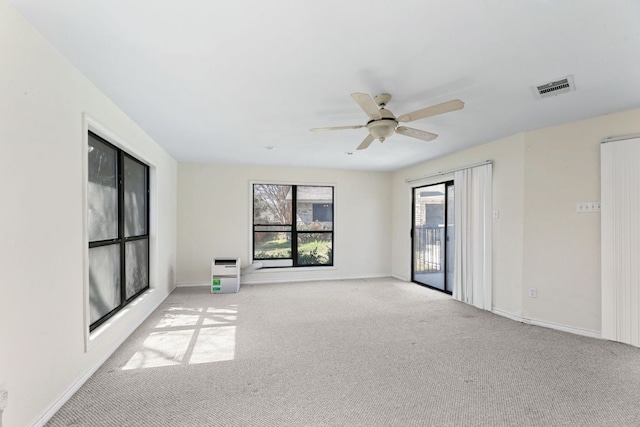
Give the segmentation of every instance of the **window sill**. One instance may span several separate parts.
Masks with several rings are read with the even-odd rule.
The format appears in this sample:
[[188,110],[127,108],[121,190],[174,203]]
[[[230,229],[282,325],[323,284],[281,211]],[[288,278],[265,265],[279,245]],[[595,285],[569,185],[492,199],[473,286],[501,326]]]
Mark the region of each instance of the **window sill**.
[[335,266],[320,266],[298,267],[264,267],[260,269],[252,271],[252,274],[261,273],[271,273],[292,272],[315,271],[322,271],[335,270],[338,268],[334,265]]
[[85,352],[89,352],[102,335],[121,322],[126,315],[156,291],[154,288],[150,288],[122,309],[111,318],[101,325],[86,334],[85,343]]

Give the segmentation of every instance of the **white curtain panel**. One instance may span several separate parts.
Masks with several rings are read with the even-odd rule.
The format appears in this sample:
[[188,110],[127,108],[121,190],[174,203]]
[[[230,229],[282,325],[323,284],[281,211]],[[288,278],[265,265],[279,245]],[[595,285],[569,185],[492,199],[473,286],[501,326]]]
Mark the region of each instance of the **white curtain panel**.
[[640,216],[640,138],[631,138],[624,140],[605,141],[601,146],[601,269],[602,279],[602,338],[617,341],[640,347]]
[[492,163],[480,166],[456,171],[454,175],[455,195],[455,264],[453,298],[485,310],[492,310],[492,175]]

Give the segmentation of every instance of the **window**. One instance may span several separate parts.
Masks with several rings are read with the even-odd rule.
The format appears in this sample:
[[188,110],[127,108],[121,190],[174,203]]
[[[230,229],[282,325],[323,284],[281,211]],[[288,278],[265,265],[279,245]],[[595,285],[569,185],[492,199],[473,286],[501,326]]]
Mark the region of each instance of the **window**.
[[332,205],[325,203],[314,203],[313,206],[313,220],[321,222],[332,222]]
[[90,330],[94,329],[143,292],[149,287],[149,167],[90,131],[88,137],[88,177],[87,196],[89,264],[89,304]]
[[333,266],[333,207],[334,189],[330,186],[312,186],[261,184],[253,184],[253,261],[262,261],[265,267]]

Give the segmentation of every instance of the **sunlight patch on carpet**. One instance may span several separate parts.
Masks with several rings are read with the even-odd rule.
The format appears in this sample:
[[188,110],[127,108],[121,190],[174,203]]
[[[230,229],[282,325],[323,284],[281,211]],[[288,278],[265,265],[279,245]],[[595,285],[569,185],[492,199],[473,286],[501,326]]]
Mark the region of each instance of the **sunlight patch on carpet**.
[[128,370],[183,365],[209,363],[234,360],[236,347],[236,327],[234,323],[237,319],[237,305],[231,305],[224,308],[207,307],[209,308],[172,307],[167,310],[154,329],[145,339],[140,350],[135,353],[121,369]]

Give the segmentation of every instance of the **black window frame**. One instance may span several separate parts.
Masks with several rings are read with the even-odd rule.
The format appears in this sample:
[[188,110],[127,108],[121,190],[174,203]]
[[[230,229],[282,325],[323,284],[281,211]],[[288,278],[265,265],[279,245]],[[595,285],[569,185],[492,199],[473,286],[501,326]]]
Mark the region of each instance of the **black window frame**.
[[[453,259],[449,259],[449,253],[448,246],[453,244],[449,237],[450,230],[448,226],[450,222],[449,211],[449,194],[452,188],[455,193],[455,180],[445,180],[447,181],[436,182],[411,188],[412,195],[411,210],[412,213],[410,237],[411,243],[411,281],[421,286],[447,294],[452,296],[454,283],[449,283],[448,276],[448,270],[454,261]],[[437,186],[444,185],[443,201],[444,200],[442,216],[444,225],[443,229],[444,237],[443,242],[444,244],[440,252],[445,254],[442,258],[443,272],[443,288],[416,280],[416,268],[415,239],[418,239],[416,229],[416,190]]]
[[[317,267],[334,267],[335,217],[335,187],[331,185],[326,185],[314,184],[316,185],[256,182],[251,185],[252,193],[252,239],[251,258],[253,262],[291,260],[293,265],[281,265],[265,266],[262,268],[294,268]],[[331,230],[298,230],[298,225],[296,219],[298,207],[298,202],[297,191],[298,187],[310,187],[331,188],[331,206],[330,210],[331,224]],[[260,224],[256,224],[254,213],[255,205],[255,188],[260,185],[270,185],[291,187],[291,224],[276,224],[270,225]],[[256,252],[256,233],[261,232],[265,232],[269,227],[273,227],[274,232],[279,228],[290,227],[290,231],[282,231],[291,233],[291,256],[287,258],[255,258]],[[298,249],[298,237],[305,234],[331,234],[331,244],[330,248],[331,254],[327,263],[300,263]]]
[[[111,239],[88,241],[88,249],[106,246],[119,245],[120,269],[120,303],[113,309],[89,325],[89,331],[91,332],[104,323],[150,288],[150,202],[150,169],[148,165],[107,140],[103,137],[89,130],[88,135],[88,145],[92,137],[116,151],[116,174],[117,196],[117,237]],[[143,166],[145,173],[145,193],[146,197],[145,210],[145,218],[146,224],[145,233],[127,237],[125,233],[125,157]],[[146,282],[142,288],[128,298],[126,292],[126,247],[127,243],[146,240],[146,266],[147,271]],[[91,287],[88,283],[90,296]]]

